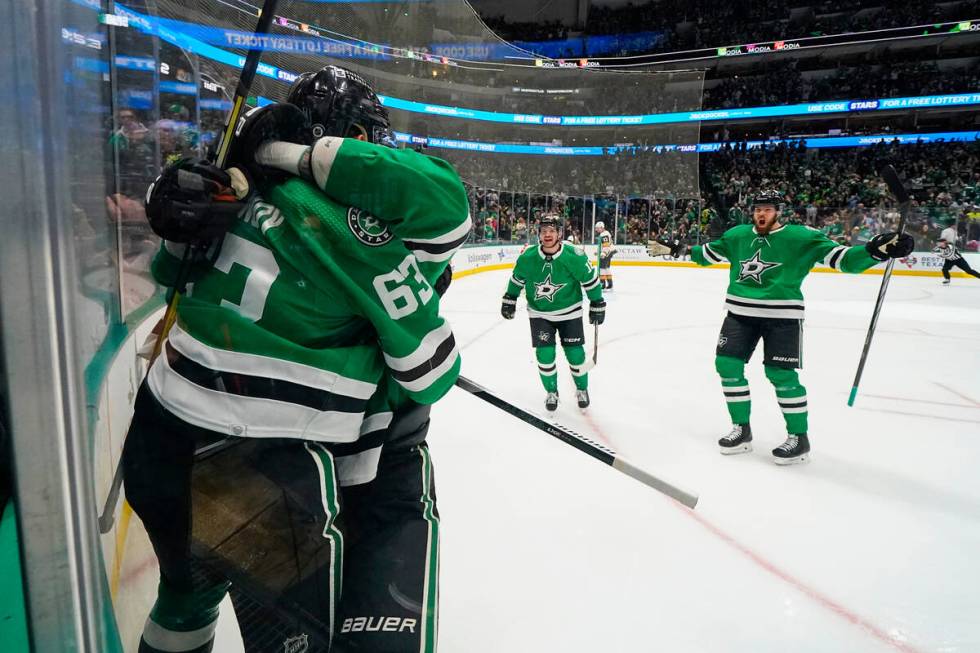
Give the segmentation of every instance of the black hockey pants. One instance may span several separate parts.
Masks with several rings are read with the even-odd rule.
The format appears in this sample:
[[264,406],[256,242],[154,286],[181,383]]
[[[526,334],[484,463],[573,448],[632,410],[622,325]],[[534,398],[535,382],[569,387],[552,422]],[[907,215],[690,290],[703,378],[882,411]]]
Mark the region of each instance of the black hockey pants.
[[219,604],[229,587],[247,653],[271,651],[388,652],[436,650],[439,524],[431,462],[424,439],[428,428],[428,406],[415,406],[396,415],[387,430],[366,434],[353,445],[332,445],[292,439],[231,438],[185,423],[160,405],[144,383],[122,454],[126,497],[145,526],[160,563],[161,579],[157,600],[140,640],[140,652],[172,651],[203,653],[211,650]]

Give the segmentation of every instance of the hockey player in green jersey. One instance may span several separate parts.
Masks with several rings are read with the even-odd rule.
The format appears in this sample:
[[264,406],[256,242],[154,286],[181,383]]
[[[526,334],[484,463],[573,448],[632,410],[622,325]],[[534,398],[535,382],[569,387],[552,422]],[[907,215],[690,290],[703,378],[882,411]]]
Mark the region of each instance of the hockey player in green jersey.
[[588,375],[584,367],[586,360],[582,319],[583,290],[590,301],[589,322],[599,326],[605,319],[605,306],[597,272],[582,249],[561,241],[560,224],[556,216],[544,216],[538,225],[539,245],[528,248],[520,255],[502,301],[501,314],[506,319],[514,319],[518,295],[524,290],[527,299],[532,342],[536,355],[540,377],[546,391],[545,407],[549,411],[556,411],[559,399],[557,378],[556,343],[560,340],[574,380],[578,406],[583,409],[589,406]]
[[[160,563],[159,593],[140,640],[140,653],[211,651],[219,604],[232,581],[232,601],[248,600],[248,622],[242,621],[246,652],[297,650],[431,652],[436,650],[439,549],[439,522],[426,437],[429,406],[448,391],[459,373],[460,359],[450,324],[438,313],[449,259],[471,231],[466,193],[455,171],[445,161],[382,145],[389,140],[387,115],[371,88],[352,71],[330,66],[301,76],[290,90],[289,103],[251,111],[239,124],[228,162],[246,169],[227,173],[205,163],[183,161],[166,169],[148,192],[147,215],[182,218],[233,189],[242,197],[250,178],[256,187],[219,245],[193,261],[191,282],[180,301],[177,320],[139,393],[122,460],[127,498],[144,523]],[[166,241],[151,269],[161,285],[172,285],[187,245]],[[284,123],[304,123],[295,133],[323,136],[258,147]],[[195,451],[218,440],[226,444],[202,458]]]
[[765,374],[774,387],[788,433],[786,441],[772,452],[778,464],[805,462],[809,451],[806,390],[801,384],[796,370],[802,367],[801,341],[804,307],[801,283],[817,263],[848,273],[859,273],[889,258],[901,258],[911,252],[914,242],[910,235],[891,233],[876,235],[864,246],[847,247],[833,242],[819,231],[805,226],[779,224],[781,197],[777,191],[764,191],[754,199],[751,223],[730,228],[716,241],[692,248],[691,259],[703,266],[729,261],[731,265],[726,302],[727,313],[717,343],[715,363],[733,425],[731,432],[719,440],[722,454],[731,454],[751,451],[750,392],[743,371],[759,340],[763,340]]

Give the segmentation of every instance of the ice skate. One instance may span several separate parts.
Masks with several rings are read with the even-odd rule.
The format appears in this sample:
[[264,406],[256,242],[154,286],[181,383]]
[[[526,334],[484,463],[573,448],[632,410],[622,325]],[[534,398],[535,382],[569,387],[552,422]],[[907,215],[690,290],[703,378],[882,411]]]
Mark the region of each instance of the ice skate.
[[590,399],[589,394],[587,389],[576,390],[576,398],[579,408],[584,410],[586,408],[590,405]]
[[945,279],[942,281],[942,285],[949,285],[951,281],[950,279]]
[[736,424],[728,434],[718,440],[720,451],[723,455],[730,455],[752,451],[752,434],[750,424],[740,425]]
[[546,410],[550,412],[557,410],[558,404],[558,392],[549,392],[546,397],[545,404]]
[[807,435],[803,434],[796,435],[790,434],[785,442],[771,451],[775,459],[775,463],[781,465],[787,465],[807,462],[810,459],[808,455],[810,448]]

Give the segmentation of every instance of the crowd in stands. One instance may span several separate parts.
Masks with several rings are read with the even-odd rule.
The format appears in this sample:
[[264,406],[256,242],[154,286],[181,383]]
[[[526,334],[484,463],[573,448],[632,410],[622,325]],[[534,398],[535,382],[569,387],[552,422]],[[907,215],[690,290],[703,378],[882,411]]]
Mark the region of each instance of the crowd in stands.
[[947,221],[956,222],[961,233],[961,249],[977,251],[980,238],[980,142],[948,144],[882,145],[873,147],[835,150],[809,150],[795,145],[750,149],[736,147],[700,157],[700,192],[693,195],[627,197],[601,194],[579,197],[560,194],[531,195],[517,191],[500,191],[478,186],[470,187],[474,222],[474,241],[533,243],[537,220],[546,212],[563,216],[566,236],[576,243],[591,243],[593,220],[603,220],[614,232],[618,244],[645,244],[649,239],[694,244],[717,237],[726,229],[749,220],[751,199],[760,189],[777,188],[784,196],[783,221],[816,227],[842,243],[861,244],[876,233],[897,227],[899,216],[894,199],[877,171],[882,162],[891,162],[904,175],[914,197],[908,230],[916,236],[918,250],[929,250],[938,232]]
[[798,70],[795,61],[770,64],[758,74],[726,78],[718,84],[703,91],[703,109],[716,109],[823,101],[843,99],[880,98],[947,94],[980,91],[980,71],[974,66],[940,70],[936,62],[920,62],[873,66],[865,65],[842,67],[830,74],[805,75]]
[[[827,0],[810,4],[785,0],[770,0],[766,2],[733,2],[726,0],[693,0],[682,3],[654,0],[647,2],[617,6],[591,5],[584,26],[583,35],[622,34],[641,31],[663,31],[666,38],[649,53],[735,45],[763,41],[921,25],[980,17],[980,1],[972,0],[944,3],[922,2],[918,0],[897,0],[887,3],[880,0]],[[489,26],[508,41],[562,40],[566,35],[558,23],[511,22],[502,17],[483,17]],[[608,55],[643,54],[638,52],[613,52]],[[580,52],[568,56],[580,56]]]

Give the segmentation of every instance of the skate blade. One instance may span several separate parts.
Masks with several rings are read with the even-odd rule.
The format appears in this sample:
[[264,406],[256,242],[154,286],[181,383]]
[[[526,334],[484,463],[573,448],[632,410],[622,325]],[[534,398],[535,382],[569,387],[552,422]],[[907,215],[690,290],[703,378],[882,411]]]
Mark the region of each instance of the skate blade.
[[782,458],[774,457],[774,462],[778,465],[785,466],[797,464],[801,464],[809,462],[809,454],[807,453],[791,458]]
[[734,447],[723,447],[719,446],[719,450],[722,455],[732,455],[754,451],[751,443],[745,443]]

